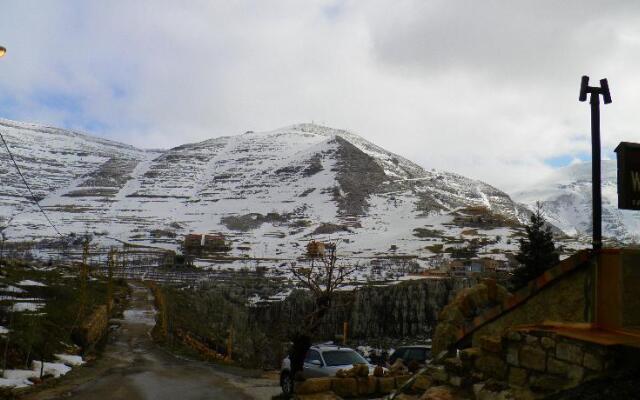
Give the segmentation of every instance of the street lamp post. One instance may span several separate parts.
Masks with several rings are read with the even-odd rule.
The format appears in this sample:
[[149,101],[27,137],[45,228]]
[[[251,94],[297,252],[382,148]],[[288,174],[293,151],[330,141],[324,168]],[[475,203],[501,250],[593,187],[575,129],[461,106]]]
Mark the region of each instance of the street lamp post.
[[602,248],[602,217],[601,184],[601,155],[600,132],[600,96],[602,95],[605,104],[609,104],[612,102],[607,79],[600,79],[600,86],[593,87],[588,85],[589,81],[589,76],[583,76],[581,80],[581,85],[579,97],[579,101],[583,102],[587,100],[587,95],[590,95],[591,115],[592,160],[592,194],[593,232],[593,249],[597,251]]

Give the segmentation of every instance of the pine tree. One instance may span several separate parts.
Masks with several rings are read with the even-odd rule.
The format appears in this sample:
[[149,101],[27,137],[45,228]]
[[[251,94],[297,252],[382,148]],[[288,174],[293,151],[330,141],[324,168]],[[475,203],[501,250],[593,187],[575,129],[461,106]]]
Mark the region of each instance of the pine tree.
[[557,252],[553,241],[553,237],[550,226],[546,224],[541,204],[537,202],[536,209],[530,219],[530,223],[525,227],[527,236],[519,240],[520,246],[519,252],[516,256],[516,260],[522,265],[515,270],[511,282],[514,289],[520,288],[525,285],[531,280],[536,278],[559,261],[559,256]]

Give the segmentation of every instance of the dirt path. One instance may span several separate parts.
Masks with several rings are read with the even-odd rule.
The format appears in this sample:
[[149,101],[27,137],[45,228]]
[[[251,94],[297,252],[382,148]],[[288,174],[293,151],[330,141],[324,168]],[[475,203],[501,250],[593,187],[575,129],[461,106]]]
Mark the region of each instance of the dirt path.
[[134,283],[132,297],[129,309],[124,312],[124,318],[118,321],[121,326],[114,339],[106,347],[102,356],[93,365],[75,369],[55,387],[25,398],[31,400],[40,400],[64,398],[81,400],[88,399],[94,400],[111,399],[115,400],[170,399],[182,400],[201,399],[269,399],[281,391],[274,380],[239,375],[226,372],[219,367],[201,362],[181,359],[156,346],[148,335],[155,322],[152,296],[144,286]]

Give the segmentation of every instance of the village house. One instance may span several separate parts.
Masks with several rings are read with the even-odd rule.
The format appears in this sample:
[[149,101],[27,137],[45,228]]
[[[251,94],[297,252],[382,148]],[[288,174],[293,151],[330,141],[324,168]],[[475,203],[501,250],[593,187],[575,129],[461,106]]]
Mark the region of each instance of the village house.
[[461,260],[452,260],[448,266],[448,270],[451,276],[459,278],[462,278],[474,276],[488,276],[495,275],[500,269],[504,268],[506,263],[504,261],[488,258],[482,258],[478,259],[474,259],[465,261]]
[[222,252],[230,250],[230,247],[224,235],[220,233],[210,234],[203,234],[191,233],[185,236],[183,246],[185,253],[194,253],[203,251],[216,252]]

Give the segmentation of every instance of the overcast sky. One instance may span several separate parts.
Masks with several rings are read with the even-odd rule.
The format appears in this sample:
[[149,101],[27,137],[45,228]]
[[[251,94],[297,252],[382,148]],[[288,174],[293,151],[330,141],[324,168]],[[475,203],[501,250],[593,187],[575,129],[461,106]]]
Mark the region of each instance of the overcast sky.
[[0,41],[9,51],[0,62],[0,117],[76,129],[143,147],[167,147],[248,130],[264,131],[300,122],[314,122],[352,131],[427,168],[444,169],[482,180],[506,190],[514,190],[531,183],[554,168],[590,158],[589,105],[577,102],[580,75],[591,75],[592,85],[605,76],[609,81],[614,103],[603,107],[603,155],[607,157],[620,140],[640,142],[640,1],[455,1],[451,0],[335,1],[243,1],[129,0],[89,1],[3,0],[1,14]]

